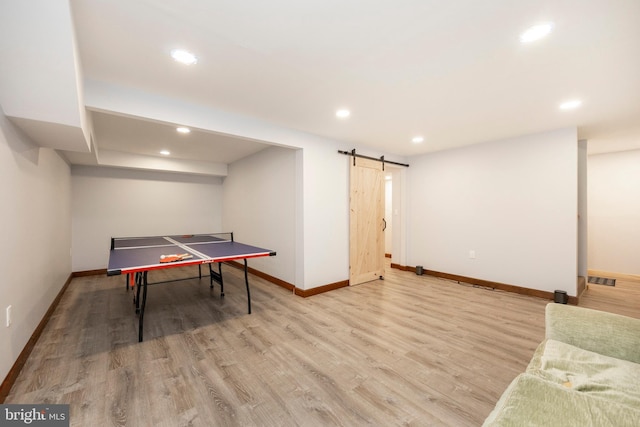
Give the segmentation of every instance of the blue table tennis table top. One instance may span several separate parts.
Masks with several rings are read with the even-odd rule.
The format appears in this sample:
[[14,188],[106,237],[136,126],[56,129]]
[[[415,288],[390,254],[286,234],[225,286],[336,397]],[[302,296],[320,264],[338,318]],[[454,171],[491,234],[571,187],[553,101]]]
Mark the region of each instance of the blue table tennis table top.
[[[209,234],[179,235],[136,237],[112,238],[107,274],[112,275],[124,274],[159,269],[251,258],[276,255],[275,251],[267,249],[244,244],[225,238],[233,235],[230,233],[213,233]],[[189,253],[192,258],[169,263],[160,263],[161,255],[178,254]]]

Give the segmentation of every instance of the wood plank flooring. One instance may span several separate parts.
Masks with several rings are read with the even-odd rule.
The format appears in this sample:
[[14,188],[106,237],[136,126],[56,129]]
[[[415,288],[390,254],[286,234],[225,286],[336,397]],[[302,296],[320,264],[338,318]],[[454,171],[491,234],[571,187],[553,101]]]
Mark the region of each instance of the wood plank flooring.
[[634,275],[626,275],[600,271],[590,270],[589,274],[593,276],[611,278],[617,279],[614,287],[587,283],[587,288],[580,301],[580,305],[589,308],[611,312],[632,317],[640,318],[640,276]]
[[[225,297],[220,299],[218,287],[210,292],[207,278],[157,285],[149,287],[143,343],[137,343],[137,321],[132,302],[132,292],[124,291],[124,277],[95,276],[74,278],[4,403],[69,403],[71,426],[255,426],[326,426],[394,425],[480,426],[512,379],[524,369],[544,334],[544,306],[550,301],[499,291],[494,291],[392,269],[387,266],[385,280],[344,288],[305,299],[250,275],[253,314],[248,316],[242,271],[224,265]],[[158,281],[193,274],[193,270],[172,269],[150,273],[150,280]]]

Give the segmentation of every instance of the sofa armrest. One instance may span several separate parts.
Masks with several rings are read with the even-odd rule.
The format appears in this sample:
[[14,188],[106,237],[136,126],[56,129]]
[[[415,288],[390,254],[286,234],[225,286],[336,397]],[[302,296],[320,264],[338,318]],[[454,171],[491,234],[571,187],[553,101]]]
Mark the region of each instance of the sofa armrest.
[[545,320],[546,324],[546,338],[560,341],[590,351],[624,360],[640,363],[640,319],[632,318],[615,314],[579,307],[561,304],[551,303],[546,306]]

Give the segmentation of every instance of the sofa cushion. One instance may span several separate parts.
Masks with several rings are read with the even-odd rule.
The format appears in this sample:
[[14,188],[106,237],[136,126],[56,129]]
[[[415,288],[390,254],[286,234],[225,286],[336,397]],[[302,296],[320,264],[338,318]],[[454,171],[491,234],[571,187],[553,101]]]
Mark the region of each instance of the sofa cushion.
[[547,427],[554,426],[607,427],[621,427],[630,426],[637,427],[640,419],[640,409],[636,409],[618,402],[595,398],[588,394],[576,392],[576,391],[527,373],[523,373],[516,377],[503,394],[493,410],[482,426],[542,426]]
[[563,342],[549,339],[542,342],[537,349],[528,367],[526,372],[574,391],[597,398],[624,404],[636,409],[640,410],[640,364],[618,359],[582,349]]
[[564,304],[549,303],[545,310],[545,337],[570,344],[578,347],[604,355],[633,362],[640,363],[639,339],[640,335],[640,319],[633,318],[616,314]]

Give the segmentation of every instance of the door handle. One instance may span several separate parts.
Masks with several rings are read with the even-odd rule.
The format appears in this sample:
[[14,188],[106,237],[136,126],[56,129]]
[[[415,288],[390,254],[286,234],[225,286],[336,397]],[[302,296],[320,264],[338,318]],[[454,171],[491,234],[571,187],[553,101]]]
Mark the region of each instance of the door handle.
[[384,227],[383,227],[382,231],[385,231],[387,227],[387,223],[385,219],[384,218],[382,219],[384,223]]

